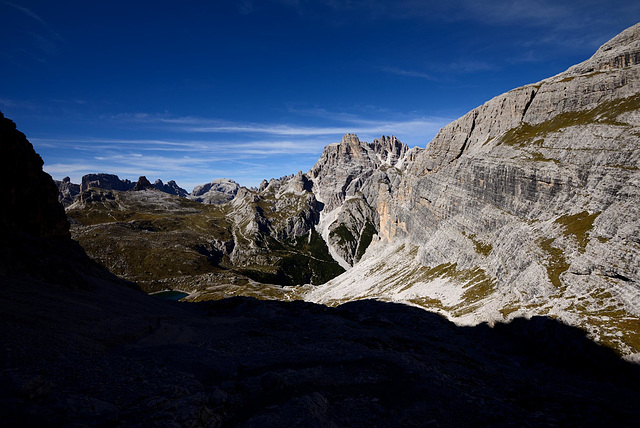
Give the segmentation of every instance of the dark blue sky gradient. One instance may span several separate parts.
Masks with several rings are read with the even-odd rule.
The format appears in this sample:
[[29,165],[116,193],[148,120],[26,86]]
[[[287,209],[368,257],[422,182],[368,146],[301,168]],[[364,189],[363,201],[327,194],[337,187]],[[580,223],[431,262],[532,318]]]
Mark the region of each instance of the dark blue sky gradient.
[[109,172],[134,180],[140,175],[176,181],[185,189],[224,176],[250,187],[261,180],[310,169],[326,144],[337,142],[345,132],[355,132],[365,141],[392,133],[411,146],[426,146],[440,127],[500,93],[554,75],[589,57],[601,44],[640,19],[640,3],[625,1],[506,1],[329,0],[159,1],[150,2],[98,1],[0,1],[0,110],[25,132],[45,161],[45,168],[56,180],[68,175],[75,183],[88,172]]

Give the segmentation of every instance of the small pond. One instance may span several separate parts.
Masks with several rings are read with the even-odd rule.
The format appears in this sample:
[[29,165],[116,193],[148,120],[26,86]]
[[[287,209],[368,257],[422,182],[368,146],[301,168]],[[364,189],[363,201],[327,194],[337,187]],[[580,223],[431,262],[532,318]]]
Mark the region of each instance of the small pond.
[[181,299],[184,297],[188,296],[188,293],[186,293],[178,291],[171,290],[169,291],[164,291],[150,294],[151,296],[169,300],[176,300],[176,301]]

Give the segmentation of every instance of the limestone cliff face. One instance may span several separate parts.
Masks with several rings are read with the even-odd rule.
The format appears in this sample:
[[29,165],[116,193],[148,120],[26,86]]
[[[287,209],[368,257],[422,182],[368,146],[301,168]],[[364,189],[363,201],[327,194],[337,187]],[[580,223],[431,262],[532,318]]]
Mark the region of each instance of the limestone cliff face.
[[72,183],[71,184],[70,177],[64,177],[62,181],[54,180],[59,192],[58,196],[58,200],[64,207],[68,206],[72,204],[76,196],[78,196],[80,192],[80,185]]
[[[625,353],[640,352],[640,113],[640,23],[608,42],[590,59],[554,77],[500,95],[443,128],[425,150],[400,151],[393,176],[386,172],[375,187],[368,184],[367,204],[374,208],[378,240],[354,269],[310,293],[309,299],[327,302],[367,296],[411,302],[440,311],[461,321],[474,322],[508,318],[518,315],[551,314],[589,329],[599,340],[614,342]],[[348,173],[313,178],[318,182],[340,183]],[[342,144],[329,149],[323,159],[339,159]],[[367,286],[355,281],[373,271],[378,272]],[[336,192],[328,205],[333,207],[345,192]],[[394,254],[402,254],[394,267],[388,264]],[[626,330],[617,338],[611,333]]]
[[97,174],[88,174],[82,177],[82,182],[80,186],[80,192],[85,192],[92,188],[98,188],[106,190],[113,190],[124,191],[132,189],[136,184],[127,179],[121,180],[117,175],[102,173]]
[[355,134],[346,134],[340,142],[326,147],[320,159],[307,174],[313,182],[313,192],[323,204],[323,214],[318,228],[336,259],[346,268],[358,261],[370,243],[374,234],[378,232],[377,226],[380,222],[377,207],[379,198],[387,197],[392,188],[399,183],[400,170],[410,150],[395,137],[382,136],[371,143],[361,142]]
[[216,179],[209,183],[197,186],[193,190],[187,197],[193,200],[209,204],[220,204],[228,202],[234,198],[238,192],[240,185],[234,181],[227,179]]

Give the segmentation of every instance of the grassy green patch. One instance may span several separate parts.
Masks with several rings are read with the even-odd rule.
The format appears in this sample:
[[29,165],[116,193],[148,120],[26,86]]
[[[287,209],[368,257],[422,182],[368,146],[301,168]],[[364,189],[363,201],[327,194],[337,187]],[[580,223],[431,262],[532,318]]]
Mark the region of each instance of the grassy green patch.
[[428,309],[431,305],[451,312],[456,316],[460,316],[471,312],[476,309],[481,301],[488,297],[496,291],[496,280],[489,277],[484,270],[478,267],[471,269],[458,269],[456,263],[446,263],[431,267],[420,267],[413,271],[407,273],[406,278],[399,278],[399,283],[407,283],[401,291],[407,290],[420,282],[427,283],[437,278],[449,279],[461,284],[463,284],[464,291],[461,297],[461,302],[454,306],[448,307],[444,307],[439,300],[426,297],[416,297],[409,300]]
[[508,306],[501,309],[499,311],[505,319],[512,313],[513,313],[519,310],[520,308],[520,306],[515,305],[513,306]]
[[486,141],[482,144],[484,146],[491,142],[495,137],[488,137]]
[[356,240],[351,231],[347,228],[345,224],[341,223],[334,229],[330,232],[329,236],[332,237],[338,236],[338,240],[337,244],[342,246],[348,243],[352,243],[356,241]]
[[490,243],[487,244],[477,239],[476,238],[476,234],[471,234],[467,235],[467,234],[463,232],[463,234],[473,242],[475,249],[477,253],[486,257],[490,254],[493,248],[492,244]]
[[327,282],[345,271],[331,256],[325,242],[315,229],[311,229],[310,235],[303,235],[285,242],[279,242],[272,238],[268,238],[268,247],[272,250],[269,255],[273,262],[267,266],[251,265],[238,270],[242,274],[258,282],[290,286],[310,283],[318,285]]
[[585,211],[572,215],[565,215],[555,220],[555,223],[560,224],[564,226],[564,235],[568,237],[573,236],[576,240],[579,246],[580,251],[584,252],[589,239],[588,235],[593,226],[595,219],[599,216],[601,212],[590,214],[586,211]]
[[562,283],[560,279],[561,274],[568,270],[569,266],[564,255],[563,250],[551,245],[555,239],[552,237],[547,239],[542,239],[537,242],[540,248],[548,254],[546,267],[548,276],[551,282],[554,286],[559,288],[562,287]]
[[419,306],[426,308],[438,308],[442,309],[443,307],[442,303],[440,300],[427,297],[417,297],[407,300],[410,302]]
[[640,94],[625,98],[602,103],[597,107],[593,109],[574,112],[568,112],[562,113],[547,121],[537,124],[524,123],[506,132],[501,138],[499,144],[503,143],[511,146],[524,147],[533,140],[543,138],[546,134],[557,132],[567,127],[597,123],[615,125],[625,126],[625,124],[617,121],[617,117],[623,113],[636,110],[640,108]]
[[364,254],[371,243],[373,237],[377,232],[374,225],[371,222],[367,221],[360,237],[360,241],[359,241],[355,259],[358,262]]
[[626,170],[629,171],[636,171],[640,169],[637,166],[633,165],[625,165],[617,164],[615,165],[608,165],[608,167]]

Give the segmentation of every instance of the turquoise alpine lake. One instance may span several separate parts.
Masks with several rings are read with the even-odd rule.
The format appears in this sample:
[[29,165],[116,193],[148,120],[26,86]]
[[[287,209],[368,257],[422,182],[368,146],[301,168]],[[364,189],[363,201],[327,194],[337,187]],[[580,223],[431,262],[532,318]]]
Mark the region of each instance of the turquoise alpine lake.
[[179,291],[170,290],[151,294],[152,296],[164,299],[171,300],[176,300],[176,301],[181,299],[184,297],[188,296],[188,293],[181,292]]

